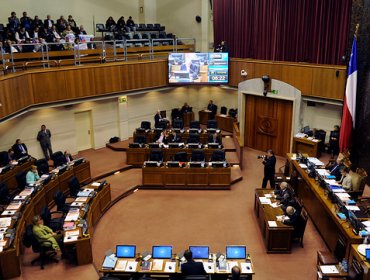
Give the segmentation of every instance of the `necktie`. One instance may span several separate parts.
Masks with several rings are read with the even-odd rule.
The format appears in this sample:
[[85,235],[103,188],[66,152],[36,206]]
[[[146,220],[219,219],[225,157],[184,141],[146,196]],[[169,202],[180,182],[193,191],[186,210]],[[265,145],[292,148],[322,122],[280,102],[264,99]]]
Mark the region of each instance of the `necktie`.
[[20,144],[19,146],[22,154],[26,153],[25,152],[25,150],[23,146],[23,145]]

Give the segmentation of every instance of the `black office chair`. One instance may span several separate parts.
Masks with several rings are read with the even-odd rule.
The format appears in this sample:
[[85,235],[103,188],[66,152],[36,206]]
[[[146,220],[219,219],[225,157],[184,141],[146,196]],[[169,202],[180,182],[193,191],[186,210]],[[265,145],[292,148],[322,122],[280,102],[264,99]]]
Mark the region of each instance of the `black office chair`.
[[48,174],[49,172],[49,167],[48,162],[47,160],[43,158],[44,159],[39,159],[35,161],[35,166],[36,164],[39,175]]
[[150,130],[151,128],[151,122],[147,121],[142,121],[141,124],[141,128],[145,129],[146,130]]
[[40,216],[42,219],[45,225],[52,229],[54,231],[63,230],[64,218],[63,212],[59,211],[55,211],[51,212],[48,207],[49,206],[44,206],[41,211]]
[[54,167],[57,167],[63,165],[67,163],[67,161],[63,153],[64,152],[59,151],[57,152],[56,152],[51,155],[51,160],[52,158]]
[[228,114],[230,117],[235,118],[236,118],[237,113],[237,109],[231,109],[233,108],[229,109]]
[[217,127],[217,121],[215,120],[208,120],[207,124],[207,128],[211,128],[216,129]]
[[146,144],[146,136],[144,135],[137,135],[134,140],[135,143],[144,144]]
[[190,133],[188,139],[187,138],[187,143],[200,143],[200,135],[197,133]]
[[27,184],[26,179],[27,171],[20,171],[22,172],[18,172],[15,177],[16,177],[17,185],[17,189],[21,191],[22,190],[24,190]]
[[196,149],[192,151],[191,157],[190,161],[196,162],[200,162],[205,161],[205,155],[203,150],[201,149]]
[[295,228],[293,232],[293,239],[299,240],[301,246],[303,249],[303,238],[306,226],[307,225],[308,215],[305,209],[303,208],[302,207],[300,217],[298,221],[298,225]]
[[172,109],[171,114],[172,122],[174,122],[174,120],[179,119],[182,117],[181,111],[177,108],[173,108],[175,109]]
[[175,154],[174,157],[174,161],[185,162],[189,161],[187,159],[187,153],[185,152],[179,152]]
[[173,128],[176,129],[183,129],[184,127],[183,120],[179,119],[175,119],[173,122]]
[[159,129],[163,129],[162,130],[167,128],[167,121],[159,121],[155,128]]
[[199,121],[191,121],[189,125],[189,128],[200,129],[200,125]]
[[223,106],[222,106],[220,110],[220,114],[225,115],[227,114],[227,107]]
[[163,162],[163,151],[160,149],[152,149],[149,155],[149,161],[152,161]]
[[70,204],[68,203],[66,203],[66,196],[60,191],[56,191],[54,195],[54,201],[57,207],[57,211],[62,212],[65,214],[68,213],[68,212],[70,208]]
[[0,204],[4,205],[8,205],[12,200],[18,191],[15,189],[10,192],[6,184],[4,183],[0,183]]
[[76,197],[78,193],[81,189],[81,186],[79,181],[77,177],[73,176],[68,182],[70,192],[70,196],[75,197]]
[[225,161],[225,151],[223,150],[216,150],[212,153],[211,160],[212,161]]
[[8,152],[6,151],[1,151],[0,154],[0,166],[4,166],[8,164],[9,162],[8,156]]
[[40,268],[43,269],[45,264],[47,260],[50,260],[56,263],[60,262],[55,258],[56,254],[55,250],[53,249],[52,244],[50,241],[44,241],[40,243],[38,241],[35,237],[33,233],[33,225],[27,225],[27,226],[22,239],[24,246],[28,248],[32,246],[32,251],[35,253],[39,253],[39,257],[38,257],[30,262],[33,266],[36,262],[40,262]]

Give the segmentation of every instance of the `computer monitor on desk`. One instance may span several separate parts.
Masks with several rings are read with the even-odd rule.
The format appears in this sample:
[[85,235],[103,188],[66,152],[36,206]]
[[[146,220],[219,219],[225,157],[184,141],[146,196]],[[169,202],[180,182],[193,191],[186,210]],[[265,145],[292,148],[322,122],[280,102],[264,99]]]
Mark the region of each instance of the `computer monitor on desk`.
[[135,258],[136,254],[136,246],[134,245],[117,245],[116,248],[116,254],[117,258]]
[[149,148],[159,148],[160,147],[159,143],[149,143]]
[[212,149],[216,149],[221,148],[221,145],[218,143],[208,143],[208,148]]
[[168,143],[168,147],[171,148],[179,148],[180,147],[180,143]]
[[189,246],[189,249],[192,253],[194,259],[208,259],[209,257],[209,247],[207,246]]
[[187,144],[188,148],[192,149],[196,149],[201,148],[202,145],[199,143],[189,143]]
[[226,258],[229,259],[246,259],[246,246],[226,246]]
[[171,259],[172,257],[172,246],[153,246],[152,249],[152,258],[155,259]]

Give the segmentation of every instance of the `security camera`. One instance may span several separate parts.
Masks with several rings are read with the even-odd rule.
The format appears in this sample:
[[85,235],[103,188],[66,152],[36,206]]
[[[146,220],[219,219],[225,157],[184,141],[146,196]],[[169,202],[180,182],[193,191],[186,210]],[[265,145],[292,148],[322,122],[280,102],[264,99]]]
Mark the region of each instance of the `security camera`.
[[268,75],[264,75],[263,77],[262,75],[262,79],[264,83],[268,83],[270,81],[270,77]]
[[241,70],[241,76],[246,77],[248,75],[247,71],[243,70]]

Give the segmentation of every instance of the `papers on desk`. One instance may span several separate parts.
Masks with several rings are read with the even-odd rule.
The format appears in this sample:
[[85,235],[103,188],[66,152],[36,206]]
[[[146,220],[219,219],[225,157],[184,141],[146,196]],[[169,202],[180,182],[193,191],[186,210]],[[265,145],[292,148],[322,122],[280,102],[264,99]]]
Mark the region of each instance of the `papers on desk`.
[[205,273],[215,273],[215,263],[213,262],[203,262],[203,266],[205,271],[207,272]]
[[318,174],[322,176],[326,176],[330,174],[326,169],[324,169],[320,168],[322,169],[318,168],[316,170]]
[[291,157],[292,160],[296,160],[297,154],[295,153],[293,153]]
[[277,225],[276,221],[268,221],[269,228],[270,227],[277,227]]
[[239,264],[241,265],[241,273],[244,274],[253,273],[252,266],[253,265],[249,262],[245,262],[247,263],[243,263]]
[[74,207],[80,207],[84,205],[84,203],[82,202],[75,202],[71,203],[71,206]]
[[0,233],[0,241],[3,241],[4,237],[4,233]]
[[77,221],[79,218],[80,212],[77,208],[77,211],[72,211],[70,210],[67,215],[64,221],[66,222],[71,221]]
[[324,163],[315,157],[308,157],[308,159],[307,157],[308,161],[312,162],[315,166],[321,166],[325,165]]
[[345,190],[342,188],[338,186],[337,186],[333,188],[333,186],[331,186],[332,191],[337,194],[340,193],[345,193]]
[[10,226],[11,224],[11,217],[3,217],[5,218],[0,218],[0,228],[6,228]]
[[303,169],[307,169],[307,165],[302,163],[300,163],[299,166]]
[[162,271],[163,267],[163,260],[161,259],[154,259],[153,262],[152,269],[150,270],[155,271]]
[[335,265],[322,265],[321,267],[320,265],[320,270],[321,270],[323,274],[339,274],[339,272]]
[[79,236],[80,232],[79,229],[75,229],[77,230],[73,230],[65,231],[65,237],[74,236]]
[[290,219],[288,218],[290,217],[283,215],[278,215],[277,217],[276,215],[276,220],[282,222]]
[[99,187],[100,185],[100,183],[98,182],[94,182],[90,185],[94,187]]
[[330,185],[339,186],[339,183],[334,179],[324,179],[325,182]]
[[294,136],[297,138],[305,138],[306,136],[306,134],[304,133],[298,133]]
[[363,221],[362,224],[366,227],[370,227],[370,222],[368,219],[367,221]]
[[7,211],[12,210],[17,210],[22,206],[22,202],[21,201],[17,201],[15,202],[11,202],[6,208]]
[[349,201],[350,199],[350,195],[348,193],[344,192],[338,192],[340,193],[336,193],[336,195],[340,200],[344,202],[345,201]]
[[312,142],[319,142],[321,140],[317,139],[312,139]]
[[125,271],[127,264],[127,260],[118,260],[114,269],[114,270],[119,271]]
[[77,235],[73,235],[75,236],[65,236],[63,242],[65,243],[77,241],[79,236]]
[[13,200],[18,200],[22,201],[26,199],[28,197],[26,196],[22,196],[18,195],[16,196],[15,196]]
[[126,267],[125,271],[128,272],[136,272],[138,263],[137,261],[128,261]]
[[262,205],[263,204],[271,204],[271,200],[269,198],[263,197],[259,197],[259,199]]
[[87,188],[85,189],[84,189],[78,192],[77,196],[80,197],[87,197],[95,190]]
[[360,208],[358,206],[354,205],[347,205],[345,206],[348,210],[353,211],[360,211]]
[[6,210],[2,212],[1,216],[12,216],[17,212],[15,210],[11,210],[11,211]]
[[227,264],[227,271],[230,272],[231,272],[231,269],[235,266],[239,266],[238,263],[239,262],[233,261],[228,261]]
[[176,262],[171,262],[167,261],[165,264],[164,272],[170,272],[174,273],[176,268]]
[[19,196],[29,196],[33,193],[34,189],[35,188],[28,188],[24,189],[20,194],[19,192]]
[[280,207],[279,203],[277,202],[273,202],[275,203],[271,203],[270,206],[274,208],[276,208]]
[[88,197],[77,197],[75,200],[75,202],[86,202],[88,199]]
[[104,269],[111,269],[115,268],[117,260],[117,259],[114,254],[112,254],[110,255],[105,257],[102,267]]
[[267,198],[272,198],[272,194],[270,193],[263,195]]
[[7,240],[3,241],[5,240],[1,241],[0,240],[0,245],[1,247],[5,247],[7,243]]

